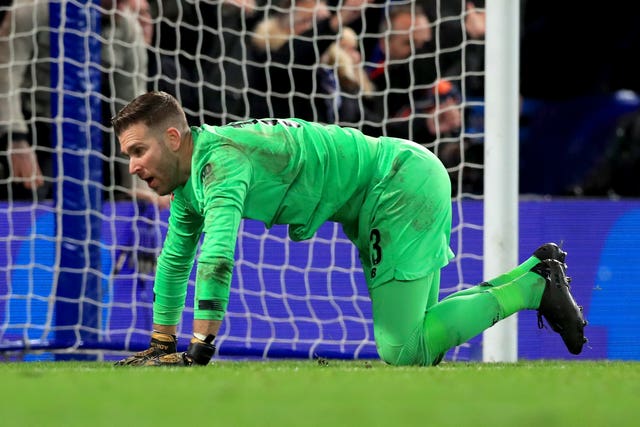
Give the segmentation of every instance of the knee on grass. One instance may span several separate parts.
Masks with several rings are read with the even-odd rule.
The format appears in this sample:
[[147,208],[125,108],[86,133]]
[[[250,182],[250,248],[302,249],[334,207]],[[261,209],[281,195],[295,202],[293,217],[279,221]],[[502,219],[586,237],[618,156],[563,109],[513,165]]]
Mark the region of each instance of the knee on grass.
[[377,344],[378,353],[381,359],[388,364],[394,366],[425,366],[433,364],[433,360],[428,356],[424,339],[421,334],[415,334],[402,343],[392,343],[383,339],[379,340]]

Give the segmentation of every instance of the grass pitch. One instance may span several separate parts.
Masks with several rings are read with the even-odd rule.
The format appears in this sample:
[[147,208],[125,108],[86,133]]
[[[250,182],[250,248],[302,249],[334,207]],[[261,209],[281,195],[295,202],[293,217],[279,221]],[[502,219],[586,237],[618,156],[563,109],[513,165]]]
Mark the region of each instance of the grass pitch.
[[219,361],[207,367],[189,368],[149,368],[113,367],[111,363],[95,362],[0,363],[1,390],[0,395],[0,426],[226,426],[492,426],[563,426],[637,426],[640,413],[640,362],[593,362],[549,361],[521,362],[514,364],[444,363],[435,368],[391,367],[377,361],[303,361],[240,362]]

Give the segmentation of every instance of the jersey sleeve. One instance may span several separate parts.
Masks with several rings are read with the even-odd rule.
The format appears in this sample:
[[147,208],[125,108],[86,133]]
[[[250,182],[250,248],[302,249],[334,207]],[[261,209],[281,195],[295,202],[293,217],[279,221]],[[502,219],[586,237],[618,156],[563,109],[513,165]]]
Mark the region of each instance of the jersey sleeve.
[[195,318],[221,320],[227,308],[234,263],[235,247],[245,200],[250,185],[252,173],[251,163],[241,150],[231,145],[221,145],[215,149],[211,157],[200,165],[197,173],[201,180],[197,183],[204,221],[204,237],[197,265],[196,285]]
[[165,325],[177,325],[180,321],[185,302],[189,277],[193,267],[195,256],[203,225],[202,217],[193,214],[192,208],[188,202],[178,195],[172,202],[167,233],[162,250],[158,258],[154,288],[154,323]]

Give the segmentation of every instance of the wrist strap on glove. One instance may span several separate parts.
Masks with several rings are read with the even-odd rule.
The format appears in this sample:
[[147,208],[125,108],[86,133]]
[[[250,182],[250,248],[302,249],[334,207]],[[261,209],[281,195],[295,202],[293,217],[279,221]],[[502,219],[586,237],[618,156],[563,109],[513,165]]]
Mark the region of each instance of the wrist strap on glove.
[[[184,354],[185,364],[192,365],[190,364],[207,365],[213,356],[216,350],[216,348],[213,342],[215,335],[208,335],[204,340],[194,337],[192,338],[187,350]],[[187,363],[188,359],[191,363]]]

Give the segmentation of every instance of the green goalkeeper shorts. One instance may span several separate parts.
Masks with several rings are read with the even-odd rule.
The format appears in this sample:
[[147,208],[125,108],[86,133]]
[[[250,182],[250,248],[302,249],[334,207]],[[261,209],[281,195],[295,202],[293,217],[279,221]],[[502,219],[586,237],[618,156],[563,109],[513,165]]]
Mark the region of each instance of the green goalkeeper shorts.
[[390,138],[381,138],[381,147],[378,159],[377,175],[373,180],[360,212],[356,243],[369,290],[393,280],[413,280],[421,278],[445,266],[454,256],[449,246],[451,231],[451,183],[446,169],[438,158],[426,148],[412,142]]

